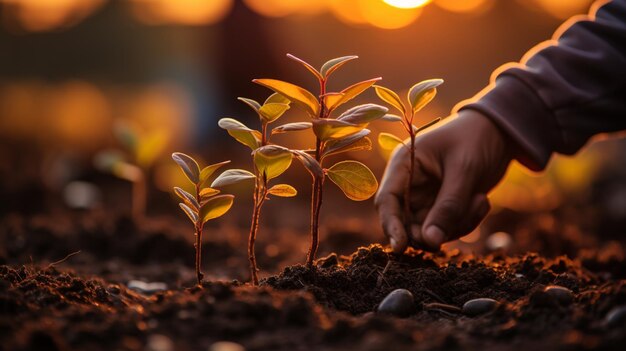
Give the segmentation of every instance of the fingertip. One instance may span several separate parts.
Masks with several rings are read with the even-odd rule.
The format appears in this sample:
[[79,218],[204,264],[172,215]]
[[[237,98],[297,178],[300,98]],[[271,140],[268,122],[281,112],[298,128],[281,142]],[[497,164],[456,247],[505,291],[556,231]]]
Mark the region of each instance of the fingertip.
[[404,252],[407,246],[407,237],[401,222],[398,217],[391,217],[384,228],[387,236],[389,237],[390,245],[395,253],[400,254]]
[[422,236],[424,243],[433,248],[439,248],[445,241],[446,235],[443,230],[439,227],[435,225],[431,225],[425,229]]

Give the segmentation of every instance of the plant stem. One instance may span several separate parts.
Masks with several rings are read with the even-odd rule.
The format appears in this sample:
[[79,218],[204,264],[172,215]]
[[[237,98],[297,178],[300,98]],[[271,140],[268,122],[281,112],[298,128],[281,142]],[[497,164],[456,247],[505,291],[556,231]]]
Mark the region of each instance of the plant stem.
[[[307,267],[311,268],[315,259],[319,243],[319,219],[322,202],[323,186],[325,175],[320,176],[322,177],[315,177],[312,188],[311,215],[311,222],[310,226],[311,230],[311,239],[310,248],[307,257]],[[326,118],[326,110],[323,97],[326,92],[326,80],[320,80],[320,94],[319,99],[320,107],[319,118]],[[318,138],[316,138],[316,146],[315,159],[321,164],[323,142]]]
[[258,270],[256,262],[255,251],[254,249],[256,237],[258,231],[261,209],[267,195],[267,183],[265,179],[262,180],[257,176],[255,183],[254,200],[254,207],[249,236],[248,249],[248,256],[250,264],[250,272],[252,283],[254,286],[258,285]]
[[412,181],[414,176],[415,168],[415,148],[414,150],[415,137],[416,137],[411,125],[409,126],[410,134],[410,162],[409,175],[404,196],[404,216],[405,228],[410,239],[412,237],[411,232],[412,213],[411,208],[411,189]]
[[[196,240],[195,247],[196,251],[195,262],[195,267],[198,285],[201,285],[202,280],[204,275],[201,271],[201,266],[202,244],[203,226],[202,219],[198,219],[195,225],[195,232]],[[198,203],[201,203],[200,190],[199,184],[196,184],[196,199]]]

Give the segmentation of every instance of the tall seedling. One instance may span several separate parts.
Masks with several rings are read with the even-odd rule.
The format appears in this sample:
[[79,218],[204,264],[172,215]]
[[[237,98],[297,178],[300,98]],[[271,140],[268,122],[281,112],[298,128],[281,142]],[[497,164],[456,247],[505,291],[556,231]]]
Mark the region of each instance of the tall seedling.
[[174,187],[175,193],[182,201],[179,205],[194,225],[195,243],[195,266],[197,281],[199,285],[203,277],[201,270],[202,240],[204,224],[208,221],[219,217],[225,214],[232,206],[234,199],[234,195],[218,195],[220,191],[207,185],[212,174],[218,169],[231,161],[227,161],[207,166],[201,169],[196,161],[191,157],[185,154],[176,152],[172,154],[172,158],[180,167],[185,175],[194,186],[194,195],[178,187]]
[[[411,180],[414,179],[415,171],[415,151],[414,147],[416,135],[423,130],[439,122],[440,118],[435,119],[419,128],[413,124],[415,115],[435,97],[437,92],[437,87],[443,83],[443,79],[429,79],[416,84],[411,87],[407,95],[407,104],[403,103],[398,94],[390,89],[378,85],[374,85],[375,91],[379,98],[400,112],[400,115],[389,114],[384,117],[385,121],[400,122],[408,134],[408,139],[409,145],[405,145],[404,141],[395,135],[388,133],[380,133],[378,137],[378,142],[382,150],[391,151],[401,144],[409,148],[410,156],[410,161],[409,178],[406,187],[404,202],[404,221],[408,227],[412,221],[412,213],[410,205]],[[410,228],[407,228],[407,232],[410,232]]]
[[248,246],[248,254],[250,265],[251,280],[253,285],[258,285],[258,271],[254,247],[258,231],[261,211],[263,205],[270,195],[282,197],[294,197],[297,193],[296,189],[290,185],[284,184],[269,185],[269,181],[284,173],[291,166],[292,155],[289,149],[270,143],[270,139],[273,134],[280,133],[286,130],[298,130],[310,128],[310,123],[293,123],[272,129],[268,136],[268,126],[284,114],[289,108],[290,101],[278,93],[273,93],[262,105],[255,100],[244,98],[238,98],[256,112],[260,120],[261,130],[250,129],[242,123],[232,118],[223,118],[219,120],[218,125],[227,131],[234,138],[242,144],[247,146],[252,150],[253,166],[253,173],[239,169],[229,170],[223,173],[213,182],[212,187],[219,187],[235,183],[243,180],[254,179],[255,183],[253,197],[254,204],[250,228]]
[[[357,56],[346,56],[329,60],[318,70],[306,62],[288,53],[289,58],[299,63],[315,76],[319,84],[319,93],[317,97],[307,90],[299,86],[283,81],[271,79],[256,79],[252,81],[269,88],[286,97],[293,103],[305,111],[311,118],[311,125],[316,138],[315,148],[310,150],[292,150],[293,154],[299,159],[312,175],[313,180],[311,206],[311,242],[306,264],[311,267],[315,259],[319,240],[319,217],[322,201],[324,181],[327,177],[341,189],[348,198],[357,201],[367,200],[376,192],[378,185],[377,180],[367,166],[359,162],[351,160],[338,162],[328,168],[323,168],[326,157],[349,151],[371,149],[371,142],[367,135],[371,132],[366,128],[370,122],[383,117],[389,110],[385,107],[373,104],[366,104],[353,107],[333,118],[332,113],[340,106],[353,99],[382,78],[374,78],[356,83],[338,92],[327,91],[329,77],[338,69],[346,63],[357,58]],[[287,126],[283,131],[290,131]]]

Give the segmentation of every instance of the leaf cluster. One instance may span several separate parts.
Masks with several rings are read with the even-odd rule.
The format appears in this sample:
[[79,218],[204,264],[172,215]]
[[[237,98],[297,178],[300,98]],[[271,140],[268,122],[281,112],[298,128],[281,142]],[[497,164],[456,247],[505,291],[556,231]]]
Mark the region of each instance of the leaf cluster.
[[179,205],[196,227],[201,228],[208,221],[219,217],[225,214],[231,207],[234,201],[234,196],[229,194],[220,195],[220,190],[214,188],[213,184],[209,185],[209,181],[212,175],[220,168],[231,161],[226,161],[210,165],[201,169],[198,164],[192,157],[180,152],[172,153],[172,158],[179,166],[188,179],[195,186],[195,194],[192,194],[178,187],[174,188],[175,193],[182,201]]

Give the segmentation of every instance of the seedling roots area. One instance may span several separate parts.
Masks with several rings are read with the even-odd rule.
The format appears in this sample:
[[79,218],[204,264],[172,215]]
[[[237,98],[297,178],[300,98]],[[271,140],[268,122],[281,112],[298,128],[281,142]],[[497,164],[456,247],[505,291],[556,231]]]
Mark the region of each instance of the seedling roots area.
[[[585,257],[543,257],[536,254],[471,256],[450,250],[434,254],[410,249],[403,255],[395,255],[379,244],[361,247],[354,243],[354,253],[344,256],[324,251],[313,267],[295,264],[284,267],[280,262],[305,262],[304,255],[296,249],[293,257],[279,255],[271,260],[259,256],[259,267],[279,273],[273,275],[261,270],[259,287],[244,283],[249,277],[246,252],[238,244],[208,239],[203,246],[205,276],[201,287],[196,284],[192,246],[188,237],[175,234],[177,226],[166,223],[145,225],[140,229],[124,218],[104,223],[104,218],[59,221],[52,218],[26,218],[8,215],[0,224],[0,351],[25,350],[346,350],[564,350],[597,349],[624,350],[626,343],[626,315],[615,308],[626,304],[625,264],[618,254],[608,261],[601,252],[588,252]],[[395,289],[406,289],[413,295],[413,303],[405,306],[406,319],[376,311],[382,300]],[[462,308],[466,302],[477,298],[490,298],[498,302],[479,315],[470,315]],[[563,294],[554,294],[545,289],[554,285],[565,288]],[[268,244],[260,237],[259,248]]]

